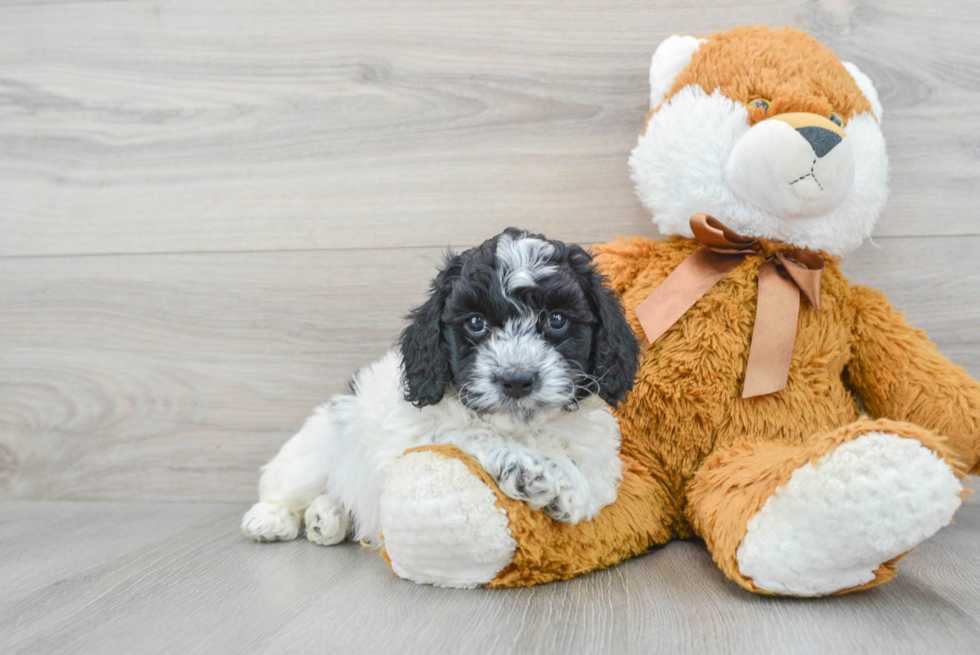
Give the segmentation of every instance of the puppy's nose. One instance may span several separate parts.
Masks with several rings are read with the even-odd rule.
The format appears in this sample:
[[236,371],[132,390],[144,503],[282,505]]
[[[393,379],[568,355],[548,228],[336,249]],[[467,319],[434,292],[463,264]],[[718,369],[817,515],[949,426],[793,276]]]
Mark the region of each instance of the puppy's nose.
[[814,126],[797,127],[797,131],[801,134],[812,147],[817,158],[821,158],[829,152],[842,141],[841,136],[830,130],[822,127]]
[[502,374],[498,379],[498,383],[503,393],[509,397],[516,399],[522,398],[529,395],[533,390],[536,380],[536,376],[532,373],[521,371]]

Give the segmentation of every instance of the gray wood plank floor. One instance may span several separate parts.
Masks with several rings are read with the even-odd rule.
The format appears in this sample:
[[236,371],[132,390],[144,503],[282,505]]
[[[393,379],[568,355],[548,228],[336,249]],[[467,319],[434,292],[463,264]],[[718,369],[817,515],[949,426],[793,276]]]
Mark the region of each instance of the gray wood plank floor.
[[0,650],[7,654],[68,653],[540,653],[975,653],[980,636],[980,504],[967,505],[957,516],[957,524],[944,529],[903,560],[898,579],[866,593],[815,600],[775,599],[753,595],[725,580],[700,543],[678,541],[616,567],[563,583],[516,590],[451,590],[418,585],[396,578],[376,553],[351,543],[325,549],[303,540],[282,544],[255,544],[236,533],[243,505],[74,501],[0,501],[0,547],[5,565],[4,595],[0,600]]
[[976,652],[980,619],[977,507],[907,558],[900,579],[868,594],[811,602],[751,597],[725,582],[700,545],[680,542],[614,569],[563,584],[506,592],[436,590],[398,581],[374,554],[356,547],[256,546],[237,536],[238,516],[254,495],[258,468],[354,368],[382,354],[398,332],[401,316],[420,298],[443,248],[471,246],[510,224],[584,244],[655,232],[631,190],[625,162],[645,119],[649,55],[671,33],[704,34],[747,22],[805,28],[871,75],[880,92],[892,166],[892,195],[874,239],[843,263],[852,280],[879,287],[953,359],[980,377],[980,184],[980,6],[973,0],[640,0],[501,3],[487,0],[292,0],[286,4],[251,0],[0,0],[0,500],[0,652],[394,651],[413,652],[875,652]]

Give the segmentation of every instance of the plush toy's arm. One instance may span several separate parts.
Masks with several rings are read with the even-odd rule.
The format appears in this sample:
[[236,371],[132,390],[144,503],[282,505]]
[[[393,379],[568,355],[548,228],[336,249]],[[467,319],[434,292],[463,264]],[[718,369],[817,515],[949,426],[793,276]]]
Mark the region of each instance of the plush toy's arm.
[[652,545],[666,542],[671,536],[669,509],[674,504],[657,474],[633,459],[626,458],[617,500],[590,520],[573,524],[555,521],[541,511],[532,511],[527,503],[503,495],[492,478],[473,459],[454,446],[445,444],[412,449],[396,462],[381,498],[381,515],[386,557],[397,574],[412,581],[447,586],[472,586],[507,587],[532,585],[570,577],[609,566],[645,551]]
[[871,417],[906,421],[924,427],[948,438],[949,444],[972,473],[980,472],[980,384],[969,376],[964,369],[945,358],[923,332],[910,327],[899,312],[895,311],[881,292],[862,286],[852,288],[851,298],[855,312],[853,358],[848,370],[850,384]]

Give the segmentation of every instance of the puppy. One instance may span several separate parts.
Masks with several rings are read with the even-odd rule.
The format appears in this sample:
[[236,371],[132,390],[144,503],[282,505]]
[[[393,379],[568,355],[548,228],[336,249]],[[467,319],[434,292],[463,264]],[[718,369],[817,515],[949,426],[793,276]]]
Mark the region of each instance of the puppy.
[[474,458],[495,480],[502,492],[560,521],[575,523],[592,517],[615,499],[621,476],[619,427],[610,410],[631,390],[638,362],[638,345],[614,293],[606,289],[586,250],[512,228],[477,247],[449,257],[432,284],[429,300],[411,312],[397,348],[355,374],[345,393],[322,405],[261,473],[259,501],[243,517],[242,532],[259,542],[296,539],[305,520],[307,538],[321,545],[336,544],[351,534],[364,544],[380,543],[379,500],[389,468],[405,450],[419,445],[452,443]]

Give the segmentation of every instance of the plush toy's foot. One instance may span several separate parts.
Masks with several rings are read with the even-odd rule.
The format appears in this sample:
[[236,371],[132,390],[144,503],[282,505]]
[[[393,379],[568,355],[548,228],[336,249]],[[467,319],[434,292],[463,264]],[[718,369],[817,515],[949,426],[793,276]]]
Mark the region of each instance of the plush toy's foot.
[[268,503],[259,503],[254,504],[242,519],[241,531],[247,536],[257,541],[264,542],[293,540],[298,536],[300,528],[300,517],[298,513],[292,512],[281,506]]
[[737,550],[738,569],[757,589],[784,595],[801,596],[825,595],[870,584],[880,574],[891,575],[885,566],[949,523],[960,502],[961,486],[952,468],[939,456],[918,441],[884,432],[868,432],[831,450],[814,463],[802,464],[748,522],[748,529]]
[[350,525],[349,516],[342,506],[326,495],[321,495],[316,498],[306,510],[304,522],[306,527],[306,536],[308,540],[319,545],[328,546],[338,544],[346,539]]
[[459,459],[427,450],[408,453],[398,460],[390,473],[381,497],[380,518],[387,556],[395,573],[411,581],[450,587],[473,587],[491,582],[504,567],[511,563],[517,545],[509,531],[507,513],[495,505],[496,494]]

